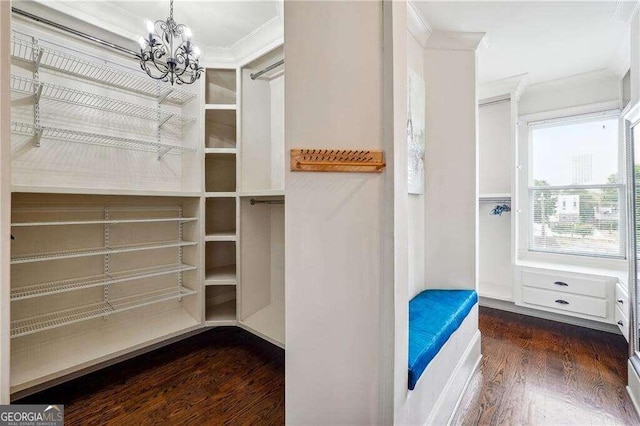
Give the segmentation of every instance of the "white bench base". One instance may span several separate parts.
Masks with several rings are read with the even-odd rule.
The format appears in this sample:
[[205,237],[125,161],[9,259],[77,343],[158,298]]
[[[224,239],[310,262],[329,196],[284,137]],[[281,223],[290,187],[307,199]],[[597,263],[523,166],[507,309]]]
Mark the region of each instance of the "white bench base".
[[409,391],[404,406],[396,408],[407,410],[404,417],[409,425],[441,425],[448,424],[452,418],[468,385],[471,378],[480,364],[481,358],[481,335],[478,329],[478,306],[476,303],[457,331],[453,334],[426,368],[413,391]]

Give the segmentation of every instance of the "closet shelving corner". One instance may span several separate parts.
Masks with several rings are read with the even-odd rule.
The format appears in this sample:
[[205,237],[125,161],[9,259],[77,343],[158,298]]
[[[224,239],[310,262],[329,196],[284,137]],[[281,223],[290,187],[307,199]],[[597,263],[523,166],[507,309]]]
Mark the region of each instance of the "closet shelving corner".
[[239,87],[236,68],[219,68],[205,68],[204,107],[204,159],[205,230],[204,234],[205,248],[205,323],[210,326],[237,325],[238,297],[237,292],[239,255],[238,254],[238,166],[238,132],[237,127],[239,111],[238,98]]

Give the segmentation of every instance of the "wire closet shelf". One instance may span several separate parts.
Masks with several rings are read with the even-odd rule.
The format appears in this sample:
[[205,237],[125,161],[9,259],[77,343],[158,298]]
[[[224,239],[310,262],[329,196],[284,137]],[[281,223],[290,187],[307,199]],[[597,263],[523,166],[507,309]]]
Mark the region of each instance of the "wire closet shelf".
[[16,134],[30,136],[40,139],[47,139],[65,142],[80,143],[118,148],[156,152],[160,158],[167,154],[180,154],[186,152],[197,152],[197,148],[191,147],[187,147],[146,140],[141,140],[82,131],[44,126],[38,127],[30,123],[11,121],[11,133]]
[[59,47],[53,43],[34,39],[26,35],[14,31],[12,41],[12,58],[29,64],[36,69],[42,67],[60,71],[110,86],[141,94],[159,101],[182,105],[194,99],[196,94],[174,88],[164,87],[159,82],[151,80],[146,76],[138,75],[107,65],[61,51]]
[[195,295],[197,291],[184,287],[173,287],[110,300],[45,314],[23,319],[16,320],[11,322],[11,337],[15,338],[79,322],[102,317],[162,302],[176,299],[180,300],[186,296]]
[[181,114],[152,108],[95,94],[80,90],[65,87],[49,83],[39,83],[32,79],[11,74],[11,90],[16,93],[24,94],[94,109],[122,115],[160,122],[161,126],[165,124],[176,125],[181,127],[187,124],[195,122],[195,118]]

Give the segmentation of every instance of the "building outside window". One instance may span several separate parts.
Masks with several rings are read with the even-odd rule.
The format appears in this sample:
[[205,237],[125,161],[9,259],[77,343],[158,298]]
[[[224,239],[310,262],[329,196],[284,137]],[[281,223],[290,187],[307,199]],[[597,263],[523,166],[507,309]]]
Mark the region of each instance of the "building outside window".
[[617,115],[596,118],[573,120],[531,126],[529,182],[529,251],[611,257],[624,257],[624,243],[621,236],[621,201],[624,195],[622,174],[620,168],[620,146]]

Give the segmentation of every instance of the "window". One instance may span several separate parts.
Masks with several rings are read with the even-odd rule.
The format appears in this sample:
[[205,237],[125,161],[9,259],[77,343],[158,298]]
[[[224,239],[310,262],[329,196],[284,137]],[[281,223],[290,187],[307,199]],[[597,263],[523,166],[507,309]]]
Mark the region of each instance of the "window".
[[593,256],[624,257],[624,246],[620,230],[622,218],[623,181],[620,171],[620,148],[617,116],[608,116],[576,121],[557,122],[553,124],[531,125],[529,193],[530,204],[529,227],[529,250],[547,252]]

